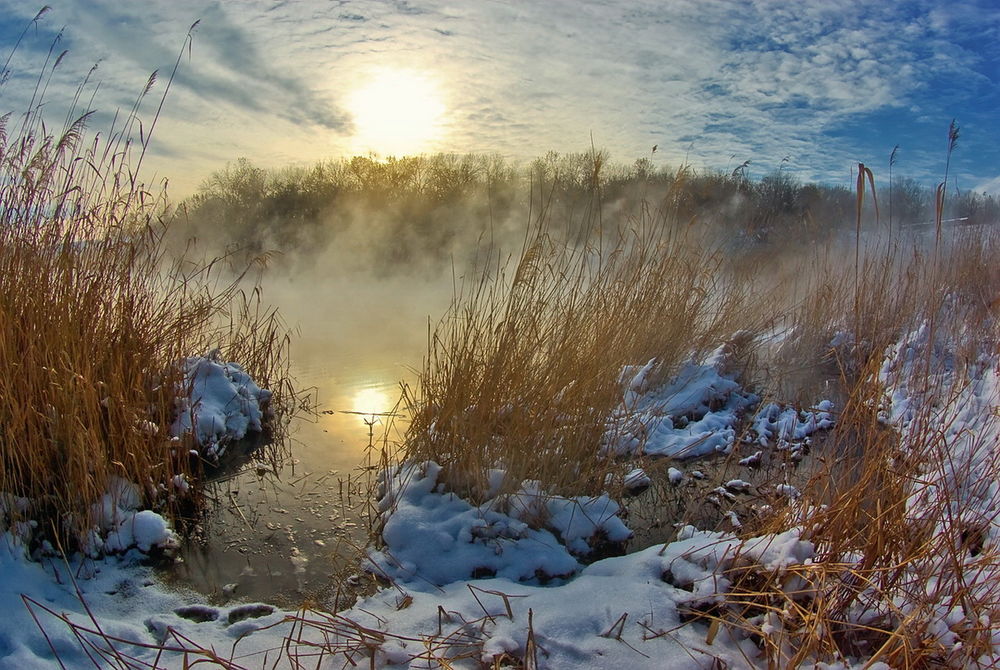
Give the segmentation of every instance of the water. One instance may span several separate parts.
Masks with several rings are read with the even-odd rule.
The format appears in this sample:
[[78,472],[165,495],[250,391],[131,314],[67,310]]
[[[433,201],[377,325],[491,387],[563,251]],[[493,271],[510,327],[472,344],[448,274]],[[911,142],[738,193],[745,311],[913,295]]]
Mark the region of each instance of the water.
[[234,598],[261,600],[294,607],[307,600],[329,603],[342,575],[356,569],[359,548],[367,542],[366,515],[372,471],[365,469],[368,448],[374,443],[377,450],[383,439],[398,440],[405,425],[405,416],[390,416],[400,396],[400,383],[413,383],[426,348],[428,317],[436,320],[448,304],[451,289],[434,280],[399,280],[318,285],[308,301],[300,299],[293,284],[276,282],[269,287],[285,320],[299,331],[293,342],[292,373],[300,390],[310,389],[318,404],[316,414],[295,418],[290,428],[291,438],[276,459],[273,450],[259,450],[253,459],[209,486],[210,511],[185,546],[171,577],[221,602]]

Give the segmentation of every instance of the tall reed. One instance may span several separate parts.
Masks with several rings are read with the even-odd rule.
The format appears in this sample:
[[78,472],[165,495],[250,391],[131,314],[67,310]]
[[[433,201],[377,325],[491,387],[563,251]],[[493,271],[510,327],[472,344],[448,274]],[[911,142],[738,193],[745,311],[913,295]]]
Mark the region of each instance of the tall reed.
[[138,171],[156,115],[143,126],[139,113],[157,81],[154,73],[126,116],[117,116],[107,132],[90,135],[93,110],[77,108],[85,82],[69,108],[63,129],[54,133],[47,124],[44,90],[63,57],[47,60],[27,110],[0,117],[0,486],[4,526],[28,519],[39,522],[40,536],[72,547],[98,522],[93,505],[119,478],[138,485],[144,505],[172,509],[181,503],[175,475],[196,478],[199,465],[189,454],[190,445],[170,439],[177,395],[185,394],[179,364],[184,357],[220,347],[223,358],[238,358],[259,381],[277,391],[274,410],[287,399],[283,333],[274,312],[261,308],[258,291],[243,292],[240,279],[225,279],[223,258],[201,263],[189,255],[171,258],[164,251],[166,195],[144,185]]
[[[733,584],[724,596],[727,604],[711,616],[754,636],[765,652],[770,668],[852,659],[887,662],[891,667],[980,667],[992,657],[1000,594],[996,539],[1000,463],[996,452],[998,391],[989,385],[1000,348],[997,325],[1000,279],[985,260],[1000,252],[996,231],[959,231],[919,241],[920,249],[895,248],[890,256],[876,250],[864,254],[857,291],[840,290],[838,300],[830,301],[831,285],[823,285],[814,299],[824,304],[824,310],[808,310],[811,327],[830,332],[851,321],[862,324],[857,340],[838,352],[844,393],[835,428],[819,452],[818,464],[800,498],[774,509],[763,524],[747,524],[747,532],[758,534],[798,527],[817,550],[811,562],[779,577],[743,564],[729,575]],[[847,268],[832,283],[844,287]],[[905,399],[905,405],[892,415],[892,405]]]
[[538,479],[551,493],[600,493],[614,464],[602,454],[612,412],[623,410],[623,366],[656,360],[650,384],[666,378],[686,359],[716,347],[740,330],[758,330],[762,320],[756,294],[743,282],[731,281],[723,270],[723,258],[694,226],[676,223],[671,212],[645,210],[608,234],[604,245],[570,246],[548,232],[551,222],[545,209],[537,215],[520,255],[511,266],[498,257],[462,285],[449,312],[432,333],[418,388],[406,397],[413,417],[404,445],[404,457],[436,460],[444,466],[449,483],[465,495],[480,499],[488,493],[491,468],[507,471],[506,485],[516,487],[525,479]]

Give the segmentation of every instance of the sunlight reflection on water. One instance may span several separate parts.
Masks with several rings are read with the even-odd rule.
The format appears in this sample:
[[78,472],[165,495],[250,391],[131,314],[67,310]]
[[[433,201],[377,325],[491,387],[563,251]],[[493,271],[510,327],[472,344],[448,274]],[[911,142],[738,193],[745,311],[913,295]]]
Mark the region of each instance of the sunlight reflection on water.
[[415,383],[415,370],[425,352],[428,315],[443,313],[442,293],[436,284],[411,283],[409,291],[399,290],[399,283],[363,287],[351,292],[330,292],[325,310],[310,309],[314,304],[296,293],[278,291],[278,305],[289,323],[298,326],[301,335],[292,342],[292,374],[299,390],[313,389],[318,406],[315,414],[298,417],[291,423],[290,460],[274,470],[252,463],[208,488],[214,508],[200,525],[199,537],[186,541],[182,553],[183,563],[172,572],[180,582],[218,599],[243,598],[294,606],[306,598],[327,598],[333,585],[330,574],[356,557],[347,545],[363,546],[367,537],[362,513],[368,501],[364,465],[368,446],[385,438],[398,443],[405,428],[405,416],[390,416],[401,394],[400,382]]

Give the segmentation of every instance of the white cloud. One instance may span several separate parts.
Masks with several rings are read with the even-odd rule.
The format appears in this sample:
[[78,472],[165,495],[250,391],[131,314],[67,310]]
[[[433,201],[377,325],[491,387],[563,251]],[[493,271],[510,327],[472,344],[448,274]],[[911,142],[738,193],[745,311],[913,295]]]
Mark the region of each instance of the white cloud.
[[[424,71],[439,81],[451,110],[446,136],[427,150],[500,152],[514,157],[532,157],[549,149],[573,151],[589,146],[590,137],[626,162],[659,144],[658,159],[678,163],[689,150],[692,162],[722,169],[731,155],[753,159],[756,171],[775,167],[786,154],[803,178],[844,181],[850,163],[884,148],[872,145],[871,115],[898,115],[899,122],[885,131],[919,141],[922,133],[972,109],[981,91],[997,85],[983,59],[996,58],[1000,16],[984,4],[979,11],[920,0],[866,7],[864,13],[840,10],[825,0],[744,2],[713,0],[521,3],[347,0],[334,4],[301,1],[221,3],[193,0],[138,5],[80,2],[58,6],[51,19],[67,23],[77,68],[60,81],[65,87],[98,57],[114,104],[127,105],[152,69],[171,67],[191,21],[202,18],[189,62],[186,56],[157,136],[159,170],[182,177],[188,190],[209,171],[242,154],[267,165],[337,155],[349,145],[351,120],[341,109],[348,94],[376,67],[405,67]],[[937,169],[936,147],[907,146],[914,176],[925,178]],[[998,145],[996,132],[982,119],[967,128],[982,135],[977,146]],[[0,0],[0,8],[28,16],[11,0]],[[901,139],[885,136],[888,148]]]
[[995,177],[981,181],[973,187],[972,191],[979,193],[988,193],[1000,197],[1000,175]]

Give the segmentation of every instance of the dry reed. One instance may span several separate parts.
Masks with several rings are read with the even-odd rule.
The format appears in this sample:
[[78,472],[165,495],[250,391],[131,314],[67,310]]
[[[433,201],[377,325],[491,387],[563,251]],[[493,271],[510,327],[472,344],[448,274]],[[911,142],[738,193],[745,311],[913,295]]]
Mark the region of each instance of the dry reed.
[[[745,531],[757,535],[800,526],[817,551],[812,563],[783,576],[746,564],[729,571],[734,586],[725,594],[726,606],[701,616],[735,627],[759,642],[771,668],[845,660],[884,661],[892,667],[982,667],[993,659],[992,635],[1000,608],[1000,569],[993,540],[1000,501],[994,482],[1000,477],[994,411],[999,398],[985,397],[986,406],[970,414],[965,406],[983,371],[998,359],[1000,337],[996,325],[1000,280],[987,262],[1000,251],[996,231],[954,231],[949,237],[936,230],[933,238],[909,247],[869,250],[859,262],[856,281],[853,268],[826,266],[807,300],[801,304],[794,332],[812,342],[828,341],[836,331],[848,333],[844,346],[828,350],[836,364],[843,393],[836,425],[799,500],[778,507]],[[914,409],[904,426],[889,421],[890,391],[903,388]],[[909,365],[890,366],[893,349],[907,335],[919,351]]]
[[184,357],[220,347],[223,358],[239,360],[260,383],[277,391],[275,410],[288,398],[284,353],[286,341],[275,313],[261,308],[259,291],[243,292],[240,276],[229,280],[223,259],[199,263],[190,257],[167,258],[163,248],[165,197],[146,188],[137,172],[156,118],[144,128],[138,113],[157,79],[154,73],[127,116],[116,118],[108,132],[90,137],[87,128],[93,112],[76,108],[87,81],[83,83],[61,132],[53,133],[43,120],[44,89],[62,57],[43,67],[35,97],[24,114],[0,116],[0,490],[5,494],[2,521],[7,526],[25,518],[40,523],[38,535],[73,549],[96,522],[92,507],[116,477],[138,485],[144,505],[174,511],[181,502],[171,482],[176,474],[196,475],[199,466],[189,455],[187,445],[170,441],[176,396],[185,393],[178,364]]
[[651,383],[668,378],[682,362],[718,346],[739,331],[757,331],[761,326],[760,295],[723,272],[724,259],[692,226],[674,223],[670,212],[645,210],[615,231],[600,231],[597,208],[589,220],[594,242],[582,247],[567,246],[548,234],[548,211],[538,214],[513,269],[496,257],[489,268],[462,285],[450,310],[430,337],[429,350],[416,392],[406,395],[412,420],[403,448],[403,458],[439,461],[449,484],[462,494],[481,501],[488,492],[491,468],[506,471],[505,487],[516,487],[525,479],[539,480],[550,493],[595,494],[602,491],[615,462],[602,455],[602,445],[615,437],[608,434],[611,414],[622,407],[623,390],[619,379],[625,366],[657,359]]

